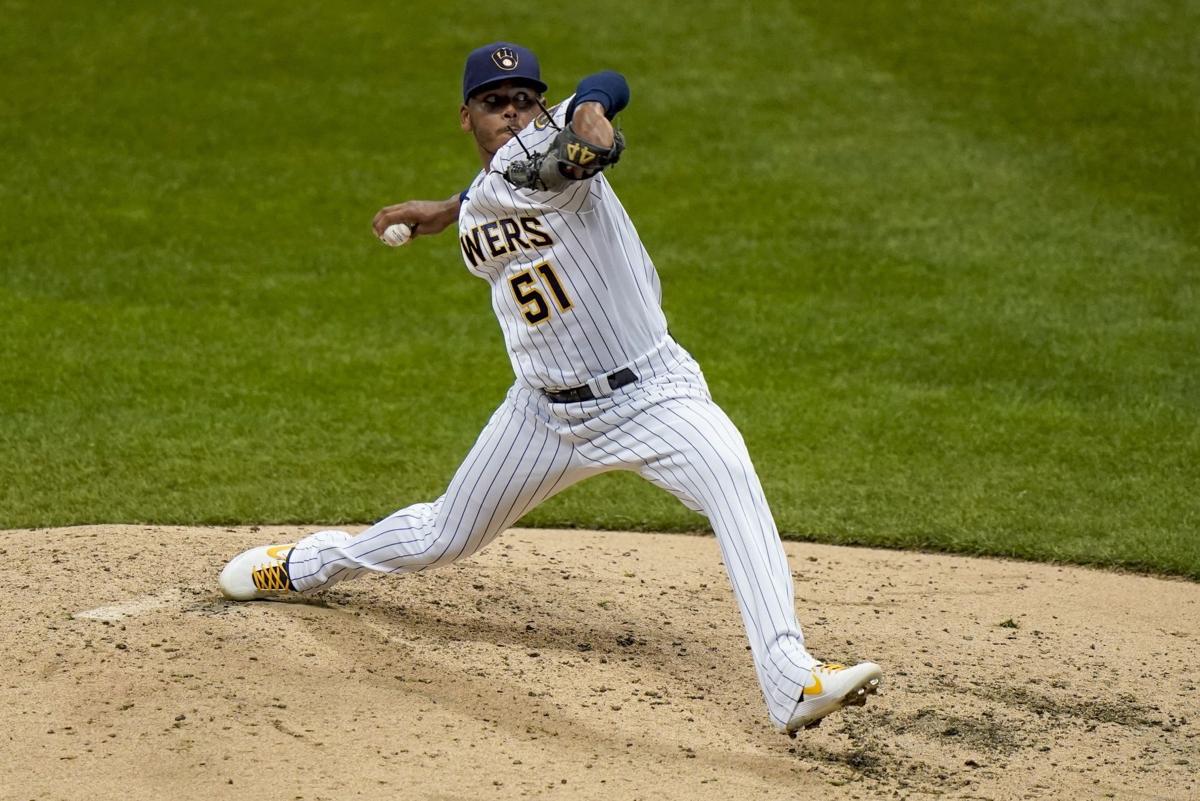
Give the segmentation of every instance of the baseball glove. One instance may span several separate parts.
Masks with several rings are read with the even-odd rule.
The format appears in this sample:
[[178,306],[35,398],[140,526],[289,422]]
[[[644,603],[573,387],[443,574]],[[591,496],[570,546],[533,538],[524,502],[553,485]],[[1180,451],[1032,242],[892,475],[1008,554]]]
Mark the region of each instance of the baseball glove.
[[569,123],[557,135],[546,152],[534,154],[527,160],[518,160],[510,163],[504,173],[506,180],[517,187],[539,191],[555,191],[574,181],[588,179],[617,162],[625,147],[624,139],[620,131],[614,131],[614,143],[609,149],[580,138]]

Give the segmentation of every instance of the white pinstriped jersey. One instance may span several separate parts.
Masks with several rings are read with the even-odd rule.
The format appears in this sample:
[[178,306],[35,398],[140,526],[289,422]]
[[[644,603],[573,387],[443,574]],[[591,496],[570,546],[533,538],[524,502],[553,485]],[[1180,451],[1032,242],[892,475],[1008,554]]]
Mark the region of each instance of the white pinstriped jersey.
[[[450,564],[476,553],[535,506],[583,479],[611,470],[634,471],[711,520],[746,629],[754,665],[771,720],[783,730],[797,720],[817,661],[808,653],[796,615],[791,573],[768,505],[740,433],[712,399],[698,364],[667,334],[657,274],[633,226],[604,176],[572,184],[559,194],[515,191],[498,171],[523,153],[516,139],[503,146],[490,167],[473,182],[460,209],[460,242],[468,269],[490,282],[493,304],[518,378],[438,500],[405,506],[358,536],[331,529],[301,539],[287,558],[291,586],[302,592],[316,591],[366,572],[412,572]],[[584,401],[560,402],[538,390],[579,386],[628,364],[637,380]],[[534,123],[520,134],[530,151],[547,147],[555,129]],[[565,103],[552,111],[561,126]]]
[[[501,173],[512,160],[526,158],[521,144],[531,152],[546,151],[557,132],[541,115],[497,152],[489,168],[474,179],[459,210],[459,241],[467,269],[490,283],[492,305],[502,330],[517,380],[535,389],[574,387],[626,365],[660,345],[668,336],[657,272],[634,226],[604,175],[573,183],[559,193],[518,190],[507,182]],[[569,98],[550,110],[555,123],[562,127]]]

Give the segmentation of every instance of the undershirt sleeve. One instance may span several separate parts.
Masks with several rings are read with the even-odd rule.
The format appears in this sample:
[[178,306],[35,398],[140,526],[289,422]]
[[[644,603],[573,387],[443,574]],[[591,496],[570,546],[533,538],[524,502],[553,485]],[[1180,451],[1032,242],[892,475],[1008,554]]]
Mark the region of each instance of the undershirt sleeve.
[[570,121],[578,104],[593,101],[601,103],[605,110],[605,116],[610,120],[628,105],[630,94],[629,86],[622,74],[610,70],[587,76],[579,82],[576,92],[566,111],[566,121]]

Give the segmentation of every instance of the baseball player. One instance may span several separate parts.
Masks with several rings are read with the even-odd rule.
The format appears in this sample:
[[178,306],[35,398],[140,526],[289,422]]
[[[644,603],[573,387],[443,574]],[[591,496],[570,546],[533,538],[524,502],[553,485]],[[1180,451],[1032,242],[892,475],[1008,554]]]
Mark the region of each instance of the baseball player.
[[547,109],[538,61],[531,51],[514,43],[494,43],[473,51],[465,61],[460,127],[472,135],[483,167],[466,190],[444,201],[411,201],[382,209],[373,220],[374,232],[391,245],[439,232],[457,220],[458,242],[467,270],[489,283],[492,307],[502,330],[516,380],[439,499],[404,507],[358,535],[335,530],[318,531],[294,544],[256,547],[232,559],[219,576],[220,589],[231,599],[248,600],[290,592],[313,593],[370,571],[400,573],[447,565],[475,553],[539,503],[582,479],[610,470],[634,471],[710,519],[744,622],[757,675],[772,723],[789,734],[848,704],[861,704],[880,686],[881,669],[869,661],[850,667],[820,662],[808,653],[795,613],[791,573],[763,491],[739,431],[712,399],[698,364],[668,333],[656,268],[603,171],[620,159],[625,143],[611,121],[629,102],[629,89],[623,76],[607,71],[582,79],[573,96]]

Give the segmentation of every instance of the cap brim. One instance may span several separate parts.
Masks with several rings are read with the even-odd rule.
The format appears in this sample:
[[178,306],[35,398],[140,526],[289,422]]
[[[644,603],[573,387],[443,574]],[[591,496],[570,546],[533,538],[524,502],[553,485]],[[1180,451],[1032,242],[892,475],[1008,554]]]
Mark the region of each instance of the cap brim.
[[516,75],[509,75],[486,81],[468,89],[465,96],[469,98],[484,90],[497,86],[506,82],[523,83],[528,85],[537,89],[539,93],[544,93],[548,89],[548,85],[537,79],[529,77]]

